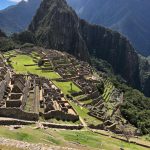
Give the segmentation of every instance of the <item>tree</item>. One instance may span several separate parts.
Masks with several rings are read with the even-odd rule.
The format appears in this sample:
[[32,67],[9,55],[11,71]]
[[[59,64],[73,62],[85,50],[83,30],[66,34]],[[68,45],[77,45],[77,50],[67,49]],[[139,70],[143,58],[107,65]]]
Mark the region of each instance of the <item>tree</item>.
[[71,92],[73,90],[72,86],[73,86],[71,82],[70,84],[71,88]]
[[45,62],[44,61],[43,59],[42,59],[38,61],[38,65],[39,67],[43,66]]

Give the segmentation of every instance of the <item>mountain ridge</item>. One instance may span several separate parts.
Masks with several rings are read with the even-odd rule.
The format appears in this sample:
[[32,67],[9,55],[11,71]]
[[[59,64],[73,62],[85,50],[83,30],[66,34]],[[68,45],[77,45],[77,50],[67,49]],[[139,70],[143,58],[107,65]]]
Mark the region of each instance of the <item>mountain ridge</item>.
[[27,1],[22,1],[15,5],[9,7],[5,9],[0,11],[0,29],[1,29],[6,33],[9,35],[15,32],[20,32],[26,29],[27,29],[28,25],[31,21],[33,16],[35,15],[36,11],[39,6],[41,2],[41,0],[31,0]]
[[[91,0],[67,0],[68,4],[74,8],[79,16],[84,19],[90,22],[108,27],[121,33],[127,37],[132,43],[137,50],[145,56],[150,55],[150,34],[149,29],[150,17],[149,13],[147,13],[150,7],[150,2],[147,0],[139,1],[141,0],[131,0],[133,1],[125,0],[121,0],[123,1],[117,0],[106,0],[108,1],[102,0],[95,0],[94,2]],[[93,11],[94,9],[94,13],[90,13]]]
[[78,17],[71,7],[67,6],[66,0],[43,0],[43,1],[34,18],[29,27],[29,31],[31,31],[36,37],[39,43],[43,46],[50,48],[61,50],[66,50],[70,53],[83,60],[87,60],[89,54],[94,55],[94,49],[95,49],[97,57],[106,60],[111,63],[116,73],[121,74],[132,86],[140,89],[139,69],[138,62],[138,57],[134,49],[126,38],[119,34],[103,27],[95,25],[91,25],[80,19]]

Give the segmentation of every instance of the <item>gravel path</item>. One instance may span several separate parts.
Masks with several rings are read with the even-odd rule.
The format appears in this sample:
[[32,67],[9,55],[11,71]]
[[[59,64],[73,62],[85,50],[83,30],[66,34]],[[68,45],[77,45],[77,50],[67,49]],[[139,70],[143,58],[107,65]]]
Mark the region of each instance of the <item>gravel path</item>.
[[34,144],[26,142],[19,141],[10,139],[2,138],[0,136],[0,145],[11,146],[22,149],[29,150],[76,150],[72,148],[71,148],[56,146],[52,146],[54,145],[49,146],[42,144]]

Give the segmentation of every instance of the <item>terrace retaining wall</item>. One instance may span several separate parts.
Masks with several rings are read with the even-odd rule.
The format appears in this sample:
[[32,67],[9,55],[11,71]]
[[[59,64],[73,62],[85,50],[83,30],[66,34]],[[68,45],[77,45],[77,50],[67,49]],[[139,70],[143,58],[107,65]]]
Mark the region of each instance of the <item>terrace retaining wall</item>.
[[5,117],[19,119],[31,121],[38,121],[39,119],[39,115],[35,113],[32,113],[26,112],[18,108],[0,108],[0,117]]
[[83,128],[83,126],[81,125],[65,125],[61,124],[47,123],[43,123],[42,122],[43,126],[51,128],[57,128],[61,129],[74,130],[79,130]]
[[62,120],[73,121],[74,122],[79,120],[79,116],[77,115],[68,114],[58,110],[59,111],[49,111],[48,113],[44,113],[43,115],[45,119],[49,119],[54,118]]

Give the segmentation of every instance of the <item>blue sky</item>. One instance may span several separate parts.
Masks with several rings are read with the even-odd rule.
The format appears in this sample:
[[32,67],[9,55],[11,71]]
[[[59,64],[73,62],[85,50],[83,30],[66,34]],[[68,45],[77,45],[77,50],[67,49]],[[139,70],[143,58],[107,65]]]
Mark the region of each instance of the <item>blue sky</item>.
[[1,10],[9,6],[14,5],[18,2],[22,0],[0,0],[0,10]]

